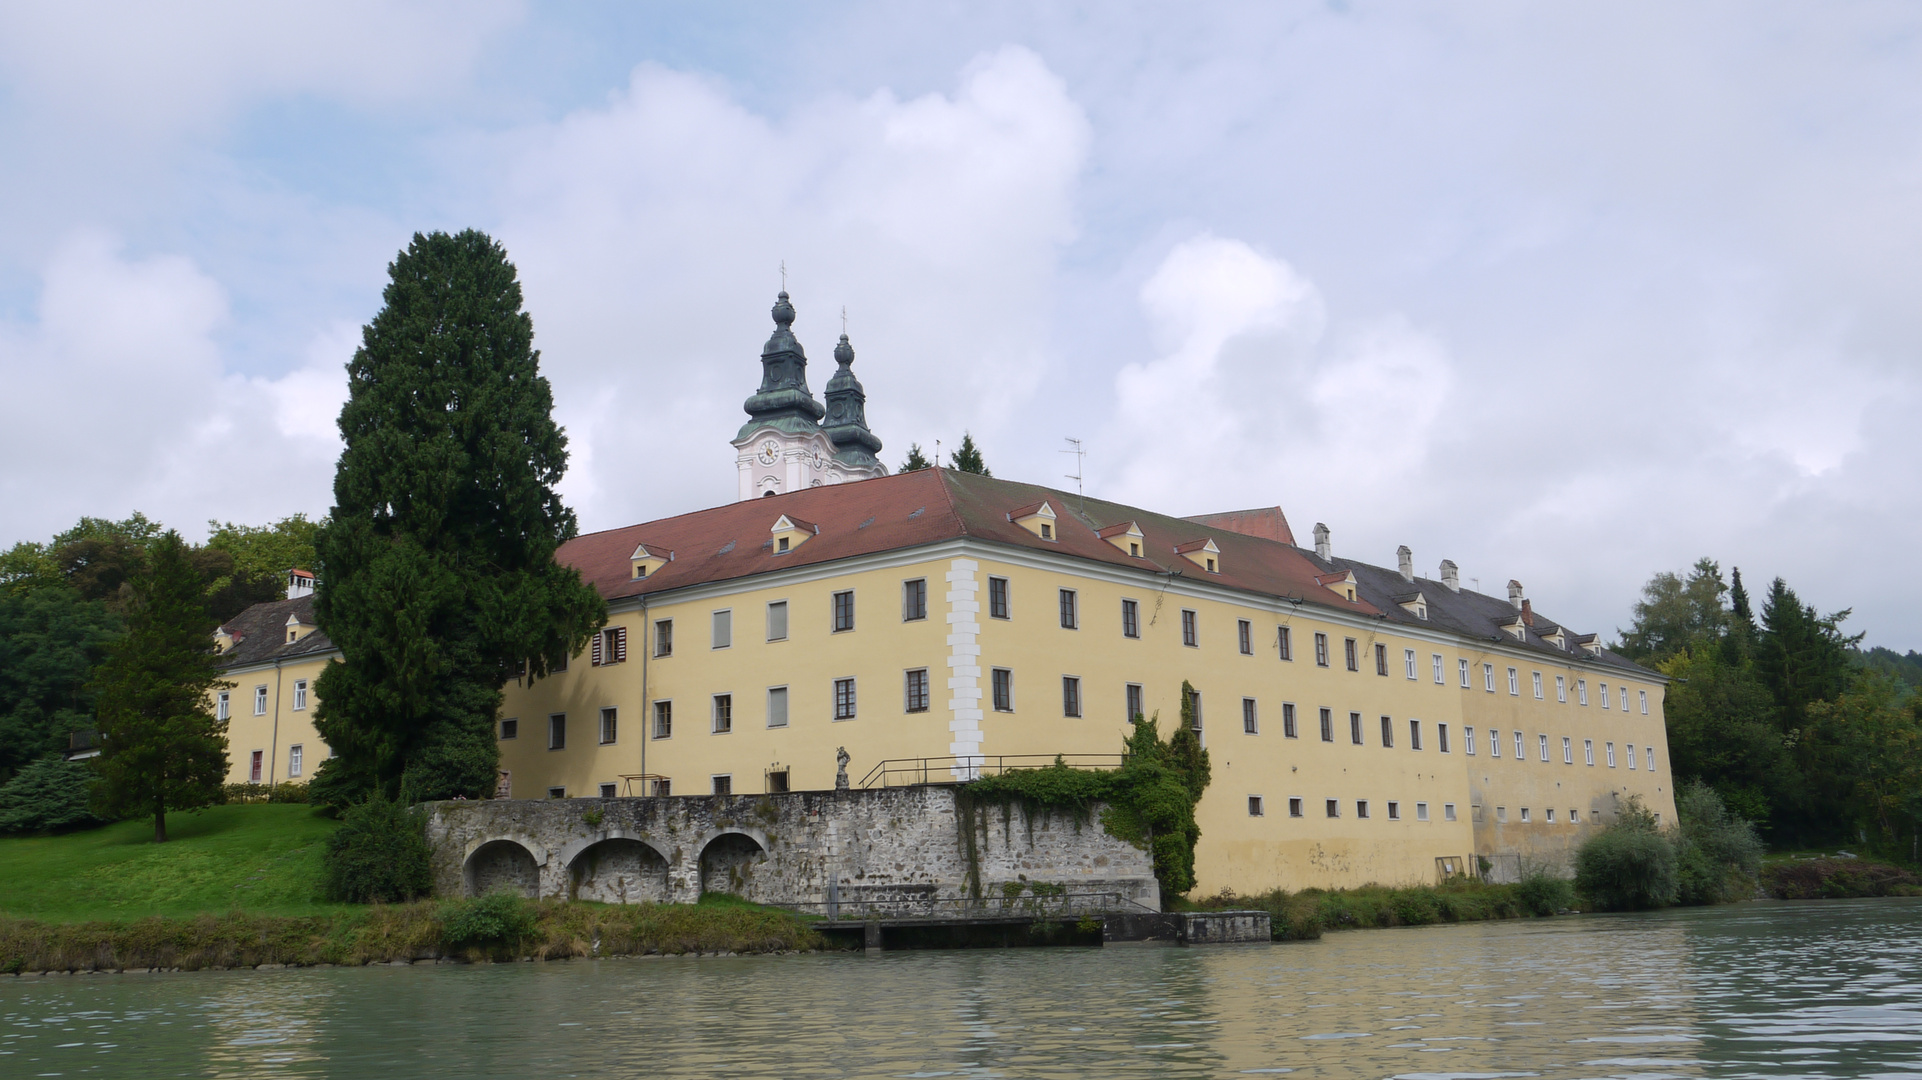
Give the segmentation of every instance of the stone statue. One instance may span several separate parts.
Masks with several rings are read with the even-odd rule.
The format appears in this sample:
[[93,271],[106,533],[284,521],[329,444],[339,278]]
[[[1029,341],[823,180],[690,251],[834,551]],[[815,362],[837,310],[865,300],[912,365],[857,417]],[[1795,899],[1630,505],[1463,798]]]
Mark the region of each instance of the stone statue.
[[851,759],[845,747],[837,747],[836,755],[837,763],[837,773],[835,783],[835,790],[840,791],[849,790],[850,786],[847,768]]

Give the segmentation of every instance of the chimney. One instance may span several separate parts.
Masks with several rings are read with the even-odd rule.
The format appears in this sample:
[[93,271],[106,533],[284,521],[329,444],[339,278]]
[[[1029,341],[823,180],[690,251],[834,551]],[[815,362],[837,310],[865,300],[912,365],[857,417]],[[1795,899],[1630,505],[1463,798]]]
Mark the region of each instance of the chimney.
[[1518,581],[1511,579],[1508,585],[1508,594],[1511,604],[1519,609],[1523,607],[1524,603],[1523,586]]
[[1531,601],[1524,598],[1521,603],[1521,615],[1524,625],[1532,628],[1534,625],[1534,618]]
[[1325,560],[1332,558],[1332,548],[1330,540],[1330,530],[1326,524],[1318,522],[1314,527],[1315,550],[1318,556]]
[[1414,582],[1415,576],[1413,567],[1412,550],[1406,545],[1401,545],[1397,550],[1399,572],[1404,579],[1410,582]]
[[1453,561],[1444,559],[1440,565],[1440,577],[1444,586],[1454,592],[1460,592],[1460,585],[1458,567]]

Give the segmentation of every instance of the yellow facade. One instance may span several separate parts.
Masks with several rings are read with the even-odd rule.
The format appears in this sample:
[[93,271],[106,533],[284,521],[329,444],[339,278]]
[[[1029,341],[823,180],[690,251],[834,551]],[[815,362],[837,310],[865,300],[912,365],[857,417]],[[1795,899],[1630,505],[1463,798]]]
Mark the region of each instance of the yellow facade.
[[232,686],[215,692],[215,713],[226,718],[230,764],[227,783],[258,783],[305,782],[329,752],[313,726],[313,718],[318,701],[312,687],[320,671],[338,654],[328,653],[274,663],[240,666],[223,671],[221,678]]

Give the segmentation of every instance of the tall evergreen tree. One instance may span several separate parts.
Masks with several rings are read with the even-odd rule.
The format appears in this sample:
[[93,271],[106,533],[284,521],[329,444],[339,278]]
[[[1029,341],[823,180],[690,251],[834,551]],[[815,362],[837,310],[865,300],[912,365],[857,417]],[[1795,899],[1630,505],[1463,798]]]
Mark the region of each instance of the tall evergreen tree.
[[101,738],[96,802],[109,817],[142,812],[153,816],[156,843],[166,841],[166,813],[203,807],[218,801],[227,768],[227,737],[211,711],[208,697],[219,681],[212,637],[215,622],[206,609],[201,580],[179,535],[169,530],[149,547],[146,564],[130,583],[126,635],[116,643],[94,681]]
[[913,443],[910,447],[907,458],[896,472],[903,473],[922,470],[932,467],[933,463],[928,460],[918,443]]
[[88,600],[63,585],[52,585],[15,594],[0,593],[0,784],[33,759],[66,750],[70,733],[94,726],[94,702],[89,680],[118,632],[120,622],[101,600]]
[[351,393],[338,422],[346,444],[335,479],[335,507],[315,540],[320,561],[317,620],[344,655],[316,680],[318,731],[335,752],[314,780],[317,796],[339,806],[375,791],[412,800],[492,795],[498,760],[494,724],[503,685],[526,663],[534,676],[580,649],[606,616],[604,602],[576,571],[554,562],[558,546],[576,533],[576,519],[554,490],[566,466],[565,436],[552,419],[551,386],[541,374],[514,267],[499,244],[478,231],[417,235],[392,265],[383,303],[348,368]]
[[1779,576],[1773,580],[1764,601],[1756,659],[1758,672],[1782,711],[1782,722],[1791,730],[1805,726],[1808,705],[1815,701],[1834,700],[1846,690],[1851,669],[1849,649],[1861,640],[1861,635],[1843,636],[1838,628],[1851,612],[1846,609],[1826,617],[1819,616],[1813,607],[1806,607]]
[[981,453],[970,433],[964,432],[964,436],[959,448],[951,454],[951,466],[957,471],[992,477],[991,472],[985,464]]

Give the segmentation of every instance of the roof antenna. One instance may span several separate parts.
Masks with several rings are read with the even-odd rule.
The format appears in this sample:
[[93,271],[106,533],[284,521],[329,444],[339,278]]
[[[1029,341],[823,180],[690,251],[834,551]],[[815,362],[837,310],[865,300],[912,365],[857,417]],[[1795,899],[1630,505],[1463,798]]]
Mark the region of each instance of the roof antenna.
[[846,336],[848,324],[847,309],[844,304],[841,313],[841,320],[843,324],[843,336]]
[[936,451],[933,464],[937,469],[942,467],[941,448],[941,441],[938,437],[935,441]]
[[787,290],[787,272],[784,259],[780,262],[780,271],[782,283],[781,290],[784,294]]
[[1076,472],[1069,474],[1065,474],[1065,478],[1074,479],[1077,483],[1077,497],[1078,509],[1085,517],[1085,510],[1083,488],[1083,465],[1086,452],[1080,439],[1072,437],[1064,437],[1070,448],[1057,452],[1076,455]]

